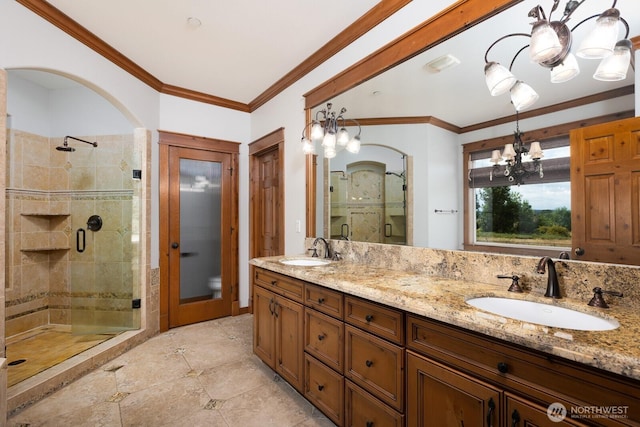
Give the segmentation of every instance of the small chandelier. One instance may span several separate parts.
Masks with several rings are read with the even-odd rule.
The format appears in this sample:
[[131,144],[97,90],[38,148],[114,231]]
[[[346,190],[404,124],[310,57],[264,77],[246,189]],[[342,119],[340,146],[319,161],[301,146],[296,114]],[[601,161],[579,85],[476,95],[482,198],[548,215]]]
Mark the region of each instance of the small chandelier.
[[[520,53],[528,47],[531,61],[550,69],[550,80],[554,83],[566,82],[578,75],[580,71],[577,59],[571,51],[572,43],[572,32],[578,27],[589,20],[597,18],[593,29],[581,43],[576,55],[581,58],[602,60],[592,78],[603,81],[616,81],[625,79],[630,64],[634,67],[631,42],[627,39],[629,35],[629,26],[615,7],[618,0],[614,0],[613,5],[601,14],[588,17],[579,22],[570,30],[566,24],[572,15],[586,0],[569,0],[559,21],[552,21],[551,16],[558,6],[559,0],[554,1],[548,20],[540,4],[533,8],[527,15],[535,20],[531,33],[514,33],[503,36],[490,45],[485,54],[485,73],[486,83],[492,96],[497,96],[510,91],[512,103],[518,112],[534,104],[540,96],[530,86],[515,77],[511,72],[515,60]],[[488,53],[496,44],[505,39],[514,36],[530,37],[530,43],[519,50],[515,55],[508,69],[497,62],[488,61]],[[627,29],[624,38],[617,42],[620,22]]]
[[[504,167],[503,175],[508,178],[509,182],[519,186],[524,183],[525,179],[536,174],[542,179],[544,176],[541,160],[544,154],[538,141],[532,142],[528,150],[522,140],[523,133],[520,132],[519,125],[518,113],[516,110],[516,130],[514,133],[514,142],[506,144],[502,155],[499,150],[493,150],[490,161],[494,164],[490,174],[490,181],[492,181],[494,174],[500,174],[500,163],[504,160],[506,163]],[[524,162],[524,157],[531,159],[531,162]]]
[[[336,146],[343,147],[348,151],[355,154],[359,152],[361,143],[360,138],[361,129],[360,125],[356,120],[344,118],[343,114],[347,111],[344,107],[340,109],[339,114],[332,110],[332,103],[327,103],[326,108],[317,112],[315,119],[306,125],[302,132],[303,153],[308,154],[315,154],[315,142],[321,140],[325,158],[332,158],[336,156]],[[358,131],[356,135],[351,138],[346,128],[346,121],[354,122],[358,127]],[[310,137],[307,137],[305,133],[311,126]]]

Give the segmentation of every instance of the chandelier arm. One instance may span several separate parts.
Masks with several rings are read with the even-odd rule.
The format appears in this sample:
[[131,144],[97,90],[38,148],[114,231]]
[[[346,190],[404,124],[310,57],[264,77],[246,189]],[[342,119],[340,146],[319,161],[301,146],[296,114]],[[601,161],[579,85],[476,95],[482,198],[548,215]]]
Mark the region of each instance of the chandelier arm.
[[511,71],[516,59],[520,53],[530,46],[531,45],[526,45],[520,49],[514,56],[511,62],[509,67],[509,71]]
[[566,6],[562,17],[559,21],[564,24],[565,23],[569,20],[572,15],[586,0],[576,1],[578,0],[573,0],[568,2]]
[[302,132],[302,137],[304,138],[306,136],[305,133],[309,127],[313,125],[314,123],[314,121],[310,121],[312,122],[307,123],[303,129]]
[[527,33],[513,33],[501,37],[499,38],[491,44],[485,53],[485,63],[489,64],[488,57],[489,51],[498,43],[503,40],[510,37],[519,36],[531,37],[531,35]]
[[597,18],[601,15],[600,14],[596,14],[588,17],[579,22],[574,26],[572,27],[570,31],[572,32],[581,25],[588,21],[592,19]]
[[624,18],[620,17],[620,21],[622,22],[626,29],[626,30],[625,34],[624,39],[626,39],[629,37],[630,29],[628,23]]

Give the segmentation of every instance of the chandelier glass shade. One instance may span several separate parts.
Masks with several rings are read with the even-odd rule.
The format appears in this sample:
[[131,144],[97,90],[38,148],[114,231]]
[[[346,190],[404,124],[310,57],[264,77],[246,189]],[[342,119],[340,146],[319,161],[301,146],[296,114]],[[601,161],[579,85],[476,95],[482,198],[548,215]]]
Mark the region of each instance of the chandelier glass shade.
[[[552,20],[551,16],[558,6],[559,0],[555,0],[548,19],[541,5],[536,6],[527,15],[534,19],[531,33],[512,33],[501,37],[491,44],[485,54],[485,78],[487,86],[492,96],[497,96],[510,91],[513,104],[518,112],[532,106],[538,98],[535,90],[517,78],[511,71],[514,63],[519,54],[528,47],[531,61],[550,70],[550,80],[554,83],[562,83],[570,80],[580,73],[580,68],[576,57],[601,60],[593,79],[607,81],[616,81],[625,79],[630,64],[634,68],[631,42],[627,39],[629,35],[629,26],[615,7],[617,0],[614,1],[612,6],[601,14],[587,17],[570,29],[566,23],[572,15],[586,0],[568,0],[563,14],[559,20]],[[502,40],[511,37],[529,37],[529,43],[516,52],[508,69],[496,61],[489,61],[488,56],[491,49]],[[577,27],[595,18],[595,25],[581,43],[575,55],[571,52],[573,32]],[[619,41],[620,23],[626,30],[623,39]]]
[[[315,143],[321,141],[324,157],[329,158],[335,157],[337,148],[342,147],[348,151],[355,154],[359,152],[361,144],[360,139],[361,128],[359,123],[353,119],[347,119],[342,115],[347,111],[346,108],[341,108],[339,112],[332,111],[332,103],[327,103],[326,108],[317,112],[315,118],[309,123],[305,127],[302,132],[303,153],[308,154],[316,154]],[[346,128],[348,122],[353,122],[358,128],[357,134],[351,138]],[[304,133],[310,128],[309,137]]]

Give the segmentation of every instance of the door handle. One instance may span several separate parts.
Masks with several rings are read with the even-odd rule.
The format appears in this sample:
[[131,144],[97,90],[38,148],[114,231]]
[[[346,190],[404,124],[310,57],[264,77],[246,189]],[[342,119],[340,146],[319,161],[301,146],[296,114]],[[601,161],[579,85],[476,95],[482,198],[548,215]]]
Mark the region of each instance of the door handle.
[[178,242],[174,242],[171,244],[171,248],[175,249],[179,248],[179,244]]
[[577,247],[576,249],[575,247],[574,253],[578,256],[584,255],[585,251],[583,248]]
[[85,251],[86,245],[86,233],[84,229],[80,228],[79,228],[76,233],[76,246],[77,252],[81,253]]

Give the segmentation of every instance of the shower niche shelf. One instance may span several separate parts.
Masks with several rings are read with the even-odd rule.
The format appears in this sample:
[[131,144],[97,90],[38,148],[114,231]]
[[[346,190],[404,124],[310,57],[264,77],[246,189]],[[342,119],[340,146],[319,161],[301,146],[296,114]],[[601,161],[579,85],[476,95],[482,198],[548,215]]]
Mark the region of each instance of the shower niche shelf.
[[[46,220],[48,224],[43,231],[53,233],[51,221],[56,222],[63,218],[69,217],[71,213],[53,212],[21,212],[20,215],[24,217],[42,218]],[[55,243],[51,245],[46,241],[32,242],[32,246],[35,243],[34,247],[21,248],[20,251],[24,253],[46,253],[60,251],[67,251],[71,249],[70,247],[65,245],[63,246]],[[41,241],[46,239],[37,239]]]
[[19,250],[22,252],[48,252],[61,251],[65,251],[70,250],[70,247],[42,247],[40,248],[24,248]]
[[70,213],[48,213],[28,212],[24,212],[20,214],[21,216],[42,217],[65,217],[70,216]]

